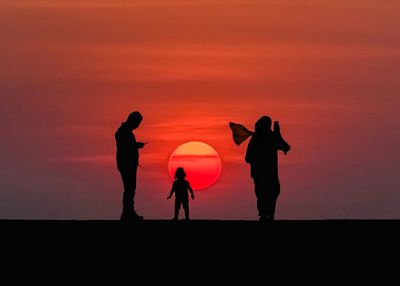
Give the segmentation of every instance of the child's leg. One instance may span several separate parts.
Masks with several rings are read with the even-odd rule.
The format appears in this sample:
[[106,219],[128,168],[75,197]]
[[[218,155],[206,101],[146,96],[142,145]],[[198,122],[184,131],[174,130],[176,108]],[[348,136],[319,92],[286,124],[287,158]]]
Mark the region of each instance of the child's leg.
[[175,201],[175,208],[174,219],[179,219],[179,213],[181,205],[181,201],[177,199]]
[[187,221],[188,220],[190,219],[189,216],[189,203],[188,201],[184,201],[182,202],[185,213],[185,217]]

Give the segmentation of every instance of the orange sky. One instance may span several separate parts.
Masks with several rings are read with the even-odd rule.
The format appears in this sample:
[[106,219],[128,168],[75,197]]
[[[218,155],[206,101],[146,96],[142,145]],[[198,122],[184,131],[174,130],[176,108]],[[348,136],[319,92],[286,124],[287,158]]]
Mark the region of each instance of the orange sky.
[[258,118],[265,114],[281,122],[283,135],[294,148],[289,155],[280,157],[282,193],[276,217],[286,219],[356,218],[400,218],[399,178],[395,172],[400,162],[397,149],[399,142],[399,102],[400,38],[398,33],[400,5],[397,1],[246,1],[129,1],[22,1],[0,0],[0,106],[2,139],[0,144],[2,176],[0,183],[0,218],[42,218],[115,219],[119,215],[122,187],[114,165],[114,131],[132,110],[141,110],[145,119],[137,134],[138,139],[151,142],[142,153],[137,199],[140,213],[150,218],[169,218],[172,214],[172,204],[164,199],[170,187],[167,165],[168,157],[177,146],[191,140],[206,142],[217,150],[223,160],[223,171],[220,182],[201,194],[191,206],[193,218],[256,219],[255,200],[248,167],[243,160],[246,144],[236,148],[230,136],[229,121],[241,122],[251,129]]

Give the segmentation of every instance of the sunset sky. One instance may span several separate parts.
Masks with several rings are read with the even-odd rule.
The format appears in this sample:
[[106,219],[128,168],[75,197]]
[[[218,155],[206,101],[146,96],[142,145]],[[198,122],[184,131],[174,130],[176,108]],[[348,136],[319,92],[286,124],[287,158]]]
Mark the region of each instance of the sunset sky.
[[256,203],[249,167],[244,160],[247,142],[238,147],[233,142],[228,124],[231,120],[252,129],[257,119],[265,114],[280,122],[282,133],[292,148],[288,155],[279,154],[280,175],[282,191],[277,206],[276,219],[289,219],[400,218],[400,114],[400,1],[242,0],[175,1],[161,0],[0,0],[0,175],[0,219],[119,219],[123,188],[115,164],[115,148],[114,133],[130,112],[140,110],[145,120],[135,133],[138,141],[150,142],[141,153],[136,204],[139,213],[150,219],[173,218],[173,201],[166,200],[172,184],[168,171],[168,158],[179,145],[189,141],[201,141],[213,147],[222,159],[222,175],[214,186],[196,193],[196,200],[190,203],[192,219],[257,219]]

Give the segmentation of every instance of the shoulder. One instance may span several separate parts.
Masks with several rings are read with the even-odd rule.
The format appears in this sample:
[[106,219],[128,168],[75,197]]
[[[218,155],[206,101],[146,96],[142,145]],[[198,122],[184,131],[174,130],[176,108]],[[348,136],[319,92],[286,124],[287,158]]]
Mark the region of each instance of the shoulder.
[[257,136],[253,135],[250,140],[247,146],[247,151],[252,150],[253,150],[255,146],[258,141],[258,140]]
[[120,126],[115,133],[115,138],[117,139],[121,137],[122,131],[122,126]]
[[248,146],[249,145],[253,145],[258,142],[260,141],[260,136],[256,134],[254,134],[250,139]]
[[118,127],[118,128],[116,132],[116,134],[121,134],[126,132],[126,128],[123,123]]
[[134,135],[133,134],[128,128],[123,125],[121,125],[118,129],[115,134],[116,139],[123,139],[130,138]]

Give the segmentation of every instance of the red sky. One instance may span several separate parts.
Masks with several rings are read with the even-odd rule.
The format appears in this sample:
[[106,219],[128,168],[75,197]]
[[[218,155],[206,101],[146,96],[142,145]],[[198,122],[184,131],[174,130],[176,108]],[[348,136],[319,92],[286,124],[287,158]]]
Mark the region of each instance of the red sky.
[[114,164],[114,131],[132,110],[140,110],[145,118],[136,135],[139,140],[151,142],[142,153],[137,194],[137,209],[147,218],[171,218],[174,203],[165,199],[171,184],[167,168],[169,155],[177,146],[188,141],[202,141],[214,147],[222,157],[223,171],[220,181],[210,189],[200,192],[191,206],[192,218],[253,219],[257,217],[252,181],[243,158],[247,143],[237,148],[230,137],[229,121],[239,122],[251,129],[258,118],[266,114],[281,122],[282,132],[294,149],[286,156],[280,155],[281,196],[278,202],[277,219],[371,218],[400,218],[399,167],[400,120],[399,111],[400,39],[400,3],[396,1],[211,1],[65,1],[26,1],[0,0],[0,130],[3,135],[0,144],[0,218],[93,219],[116,219],[120,212],[122,186]]

